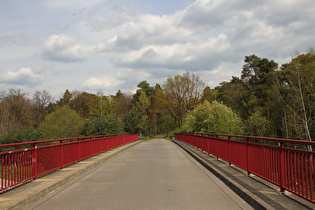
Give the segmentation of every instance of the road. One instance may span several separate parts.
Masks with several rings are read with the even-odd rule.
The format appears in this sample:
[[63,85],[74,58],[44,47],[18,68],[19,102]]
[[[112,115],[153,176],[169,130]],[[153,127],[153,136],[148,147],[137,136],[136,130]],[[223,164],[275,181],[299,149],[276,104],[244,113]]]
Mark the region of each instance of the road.
[[134,146],[111,159],[106,161],[96,168],[84,173],[75,179],[52,192],[39,200],[24,207],[24,209],[43,209],[47,210],[52,209],[119,209],[138,210],[143,209],[158,210],[165,209],[181,210],[190,209],[194,210],[211,209],[252,209],[249,205],[212,174],[204,168],[175,144],[170,141],[155,139],[149,141],[143,142]]

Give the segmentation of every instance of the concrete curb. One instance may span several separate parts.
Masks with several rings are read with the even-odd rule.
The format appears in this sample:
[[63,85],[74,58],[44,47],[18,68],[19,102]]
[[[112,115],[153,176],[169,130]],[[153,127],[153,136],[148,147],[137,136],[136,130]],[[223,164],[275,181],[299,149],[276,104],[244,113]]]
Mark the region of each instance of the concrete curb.
[[50,192],[54,190],[58,187],[70,181],[76,177],[93,168],[107,160],[113,157],[127,149],[141,142],[142,141],[137,141],[119,147],[97,155],[64,168],[54,172],[36,180],[30,182],[6,192],[0,195],[0,209],[7,210],[16,209],[20,209],[29,203],[33,202],[37,200]]
[[[177,140],[172,141],[184,150],[202,165],[210,171],[222,181],[231,189],[242,198],[255,209],[313,209],[314,205],[306,201],[302,203],[299,201],[294,200],[288,196],[281,195],[275,190],[268,187],[268,183],[263,183],[245,175],[245,174],[226,164],[211,157],[205,153],[192,147],[192,146],[184,143]],[[264,193],[271,194],[269,195],[264,195]],[[224,168],[222,171],[222,165]],[[233,171],[233,173],[229,172]]]

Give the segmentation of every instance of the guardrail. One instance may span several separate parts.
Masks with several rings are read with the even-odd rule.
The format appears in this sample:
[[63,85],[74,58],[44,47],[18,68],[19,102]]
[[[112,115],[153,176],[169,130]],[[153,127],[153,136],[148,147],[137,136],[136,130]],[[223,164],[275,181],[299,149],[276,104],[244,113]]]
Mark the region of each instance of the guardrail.
[[219,158],[224,160],[247,171],[248,174],[253,174],[262,178],[280,187],[281,192],[287,190],[312,202],[315,203],[315,142],[296,140],[245,136],[231,135],[215,134],[193,133],[184,133],[182,134],[175,134],[175,139],[185,142]]
[[122,134],[109,135],[93,136],[48,140],[11,144],[0,145],[0,150],[11,150],[9,151],[0,152],[0,182],[0,192],[34,179],[51,172],[95,155],[109,150],[125,144],[133,142],[138,140],[138,135]]

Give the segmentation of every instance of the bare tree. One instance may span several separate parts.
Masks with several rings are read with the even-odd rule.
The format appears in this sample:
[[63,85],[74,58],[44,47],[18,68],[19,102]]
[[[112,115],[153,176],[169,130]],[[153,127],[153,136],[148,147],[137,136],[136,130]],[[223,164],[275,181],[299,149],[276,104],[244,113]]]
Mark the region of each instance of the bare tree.
[[200,101],[205,87],[205,83],[200,79],[198,75],[188,71],[182,75],[177,75],[173,77],[169,77],[164,85],[166,100],[167,106],[166,106],[170,113],[175,119],[178,125],[181,126],[185,115],[187,111],[193,110],[193,109]]
[[34,122],[32,118],[31,107],[31,100],[28,98],[26,93],[22,92],[22,90],[18,89],[11,89],[7,92],[3,92],[1,95],[0,106],[0,134],[4,134],[5,133],[10,129],[19,129],[25,127],[32,126]]
[[35,119],[35,125],[36,127],[40,126],[40,125],[43,120],[45,113],[45,109],[48,105],[48,104],[52,102],[52,97],[50,93],[46,90],[42,90],[44,91],[36,91],[33,95],[32,101],[34,117]]

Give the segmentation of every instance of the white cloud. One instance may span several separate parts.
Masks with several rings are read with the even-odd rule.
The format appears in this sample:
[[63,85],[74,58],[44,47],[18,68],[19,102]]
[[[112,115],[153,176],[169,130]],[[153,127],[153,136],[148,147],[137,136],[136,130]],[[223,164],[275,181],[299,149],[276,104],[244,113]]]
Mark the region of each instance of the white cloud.
[[92,56],[93,52],[93,46],[89,46],[81,44],[78,41],[71,37],[64,35],[52,35],[46,40],[42,53],[43,57],[47,60],[53,61],[68,62],[78,62],[83,61]]
[[97,5],[104,1],[102,0],[49,0],[45,2],[45,5],[49,7],[56,8],[70,9],[77,8],[82,9],[80,8],[88,7],[92,7]]
[[135,11],[128,7],[124,6],[118,7],[119,6],[111,8],[99,8],[99,11],[97,11],[89,12],[89,15],[86,20],[86,24],[94,31],[98,31],[99,32],[105,30],[109,30],[114,29],[120,27],[120,26],[132,21],[136,22],[138,18],[138,14]]
[[83,84],[84,87],[91,90],[101,90],[105,88],[116,89],[117,89],[119,85],[123,83],[124,82],[117,79],[109,77],[104,77],[104,76],[102,77],[97,77],[99,78],[93,77],[92,77],[86,80]]
[[0,78],[0,82],[12,85],[16,85],[23,86],[23,85],[30,86],[35,86],[41,82],[42,80],[42,76],[43,75],[34,73],[30,68],[22,68],[17,71],[8,71]]
[[[295,50],[304,51],[315,45],[315,26],[315,5],[312,0],[249,1],[245,0],[232,1],[228,0],[197,0],[188,6],[173,13],[160,13],[150,14],[138,9],[143,1],[134,1],[68,0],[49,0],[35,7],[44,9],[40,14],[48,14],[40,19],[34,18],[24,21],[15,22],[16,16],[9,17],[9,12],[4,20],[10,20],[0,38],[0,49],[2,69],[17,69],[16,64],[22,62],[28,62],[23,66],[32,66],[45,65],[55,81],[49,81],[51,86],[58,84],[65,85],[64,89],[70,87],[80,89],[85,88],[90,90],[102,88],[111,89],[132,89],[141,81],[146,80],[162,84],[166,77],[181,73],[190,70],[200,74],[212,87],[230,79],[232,75],[239,75],[241,71],[244,57],[253,54],[280,62],[287,61]],[[32,33],[26,32],[26,28],[44,28],[45,31],[33,30]],[[77,79],[60,83],[71,76]],[[42,47],[38,47],[40,40],[45,40]],[[32,25],[21,25],[21,23],[32,23]],[[84,84],[77,82],[86,80]],[[137,3],[139,7],[132,7]],[[149,0],[146,5],[151,5]],[[5,8],[8,12],[11,8]]]

